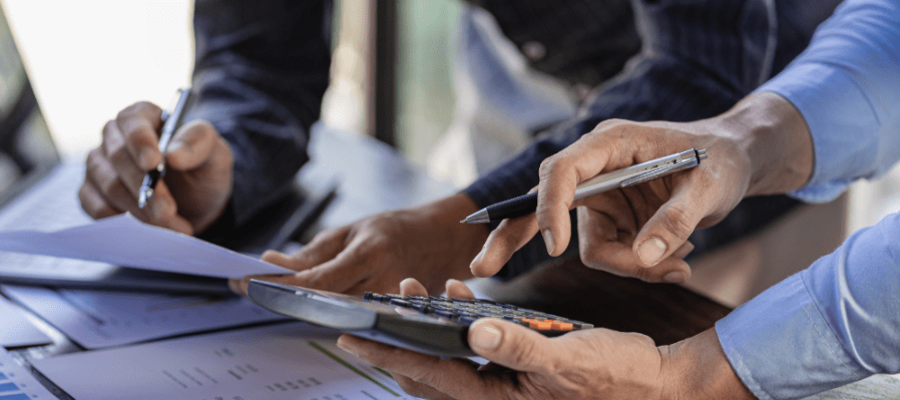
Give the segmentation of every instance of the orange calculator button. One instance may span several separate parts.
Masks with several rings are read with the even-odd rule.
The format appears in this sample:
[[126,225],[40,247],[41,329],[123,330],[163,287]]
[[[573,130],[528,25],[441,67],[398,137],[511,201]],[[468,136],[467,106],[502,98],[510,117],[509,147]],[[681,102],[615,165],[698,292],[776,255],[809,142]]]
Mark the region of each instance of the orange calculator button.
[[554,330],[567,331],[572,331],[573,329],[573,324],[571,323],[566,323],[558,321],[553,321],[552,323],[552,327]]
[[552,322],[548,320],[543,320],[545,321],[536,321],[536,328],[540,330],[551,330],[552,328]]

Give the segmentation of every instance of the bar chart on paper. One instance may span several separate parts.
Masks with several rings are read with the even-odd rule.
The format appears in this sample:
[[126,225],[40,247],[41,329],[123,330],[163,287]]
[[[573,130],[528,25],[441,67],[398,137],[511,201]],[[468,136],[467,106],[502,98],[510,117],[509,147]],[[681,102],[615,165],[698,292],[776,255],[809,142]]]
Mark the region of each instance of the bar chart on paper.
[[0,346],[0,400],[56,400],[57,398],[44,388],[40,383],[36,381],[28,371],[22,367]]
[[34,361],[34,367],[75,399],[110,400],[184,399],[191,400],[366,400],[409,399],[389,375],[366,364],[335,346],[336,332],[295,322],[196,336],[127,347],[72,354]]

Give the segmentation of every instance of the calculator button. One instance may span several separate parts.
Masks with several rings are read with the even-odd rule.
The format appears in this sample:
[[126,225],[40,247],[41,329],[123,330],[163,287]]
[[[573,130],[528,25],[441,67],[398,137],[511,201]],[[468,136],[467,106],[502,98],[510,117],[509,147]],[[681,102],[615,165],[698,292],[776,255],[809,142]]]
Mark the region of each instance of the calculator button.
[[465,299],[461,298],[451,297],[450,299],[458,302],[469,303],[475,303],[475,300],[471,299]]
[[408,302],[404,300],[396,299],[391,299],[389,303],[389,304],[406,308],[411,308],[411,304]]
[[574,327],[572,323],[569,323],[557,321],[552,321],[551,328],[554,330],[567,331],[571,331]]
[[442,316],[448,318],[452,318],[454,315],[454,313],[448,310],[440,309],[435,309],[434,313],[435,315]]
[[466,316],[461,316],[458,320],[458,322],[466,325],[470,325],[475,322],[478,318]]
[[425,303],[420,303],[418,304],[414,304],[413,303],[412,308],[423,313],[430,313],[434,311],[434,308],[429,305]]

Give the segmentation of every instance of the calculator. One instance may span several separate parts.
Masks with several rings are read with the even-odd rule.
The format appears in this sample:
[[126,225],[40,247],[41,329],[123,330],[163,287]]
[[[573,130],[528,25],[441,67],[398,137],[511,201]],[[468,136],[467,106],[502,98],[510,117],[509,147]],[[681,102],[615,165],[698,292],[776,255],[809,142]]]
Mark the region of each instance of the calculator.
[[484,299],[464,299],[432,296],[426,297],[367,293],[363,296],[353,296],[256,280],[251,280],[248,287],[248,297],[255,303],[274,312],[303,321],[380,342],[424,353],[446,357],[467,357],[476,355],[467,344],[468,326],[480,318],[489,317],[500,318],[529,328],[549,337],[559,336],[571,331],[593,328],[593,325],[537,311]]

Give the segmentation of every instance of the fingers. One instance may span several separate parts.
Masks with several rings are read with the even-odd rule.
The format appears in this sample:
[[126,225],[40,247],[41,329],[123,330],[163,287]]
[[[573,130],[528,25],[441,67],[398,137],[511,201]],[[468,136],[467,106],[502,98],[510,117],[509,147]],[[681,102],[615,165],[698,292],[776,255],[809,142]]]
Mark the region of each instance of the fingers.
[[174,231],[188,235],[194,235],[194,229],[191,223],[182,216],[178,214],[178,207],[167,185],[163,182],[159,182],[155,188],[154,195],[146,207],[150,209],[154,219],[147,221],[153,224],[162,227],[170,229]]
[[530,329],[492,318],[485,318],[475,322],[470,326],[468,336],[469,345],[475,353],[493,362],[520,372],[542,372],[551,373],[558,369],[558,356],[551,340]]
[[272,250],[266,251],[262,256],[260,260],[276,265],[293,270],[298,272],[307,270],[335,258],[339,253],[345,249],[345,242],[350,231],[349,227],[342,227],[322,232],[316,235],[311,242],[298,251],[289,256],[277,251]]
[[186,171],[194,169],[208,162],[216,146],[219,139],[218,131],[207,121],[197,120],[190,123],[178,129],[167,149],[166,160],[168,166],[176,170]]
[[83,210],[90,216],[95,219],[100,219],[109,217],[120,213],[119,211],[114,209],[107,203],[96,189],[87,180],[79,190],[79,199]]
[[517,218],[505,220],[490,234],[483,248],[470,265],[471,273],[477,277],[486,277],[495,275],[506,263],[511,258],[512,254],[530,241],[538,231],[538,227],[534,214]]
[[583,263],[590,268],[601,270],[620,276],[637,278],[650,283],[683,283],[691,277],[691,267],[683,260],[674,256],[668,257],[655,266],[649,268],[640,266],[631,247],[619,241],[613,241],[598,244],[594,242],[587,250],[585,243],[580,243],[582,249],[580,255]]
[[414,278],[407,278],[400,282],[400,295],[405,296],[409,295],[416,296],[428,297],[429,295],[425,287]]
[[139,165],[136,159],[132,156],[123,133],[119,129],[115,121],[109,121],[104,127],[102,134],[103,138],[101,146],[102,151],[100,152],[109,162],[117,173],[118,177],[129,190],[129,192],[137,196],[145,171]]
[[158,134],[161,124],[161,109],[156,105],[146,102],[138,102],[120,111],[116,118],[116,124],[125,139],[125,144],[131,156],[142,170],[147,171],[159,164],[161,158],[161,154],[158,149]]
[[455,279],[451,279],[446,282],[446,291],[448,297],[452,297],[466,299],[474,299],[475,297],[474,293],[462,282]]
[[676,187],[671,198],[648,220],[635,239],[634,252],[643,267],[655,266],[663,260],[678,251],[685,243],[698,224],[708,213],[703,194],[704,186],[694,184],[690,181],[686,181]]
[[538,206],[536,212],[537,222],[551,256],[559,256],[568,245],[571,233],[568,212],[572,207],[576,185],[599,174],[607,165],[612,153],[625,151],[614,146],[622,141],[606,141],[604,136],[590,135],[584,137],[562,151],[544,160],[540,167],[540,182],[538,186]]

